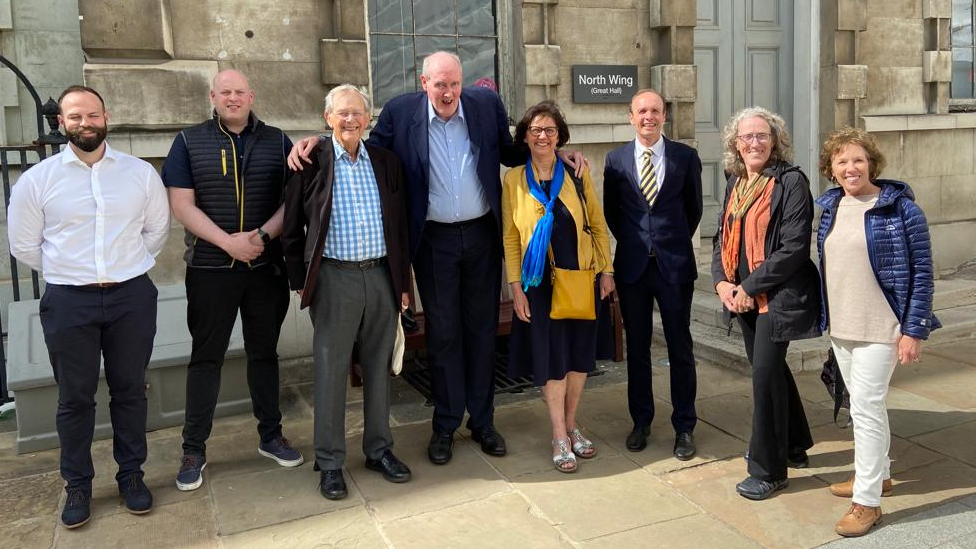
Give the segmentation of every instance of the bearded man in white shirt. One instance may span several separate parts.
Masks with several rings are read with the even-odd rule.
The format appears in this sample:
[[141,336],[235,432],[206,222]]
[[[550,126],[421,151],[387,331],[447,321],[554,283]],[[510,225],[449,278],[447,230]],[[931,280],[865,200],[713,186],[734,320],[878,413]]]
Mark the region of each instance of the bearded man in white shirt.
[[63,151],[26,170],[13,188],[7,218],[11,255],[41,273],[47,284],[40,303],[40,318],[59,394],[57,428],[61,446],[60,468],[67,496],[61,519],[66,528],[75,528],[89,522],[93,471],[91,453],[100,362],[104,358],[105,377],[111,393],[110,414],[114,433],[113,452],[119,468],[116,478],[126,509],[135,515],[150,512],[153,497],[143,481],[142,465],[147,457],[145,371],[151,355],[156,327],[156,287],[146,274],[166,241],[170,224],[167,194],[157,172],[149,163],[111,148],[105,141],[108,130],[108,116],[101,96],[92,88],[71,85],[59,98],[59,118],[70,143]]

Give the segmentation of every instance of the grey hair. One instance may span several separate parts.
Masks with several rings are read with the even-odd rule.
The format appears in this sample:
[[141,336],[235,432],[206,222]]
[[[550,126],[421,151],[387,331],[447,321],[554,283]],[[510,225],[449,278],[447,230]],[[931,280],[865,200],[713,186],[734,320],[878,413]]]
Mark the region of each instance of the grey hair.
[[333,104],[336,96],[342,93],[350,92],[354,92],[362,98],[365,107],[365,111],[368,115],[371,111],[371,103],[368,96],[366,94],[362,89],[352,84],[341,84],[331,89],[328,93],[325,99],[325,114],[332,114]]
[[436,55],[440,54],[444,54],[450,56],[456,63],[460,70],[462,66],[459,56],[451,52],[445,51],[438,51],[424,57],[422,64],[422,74],[429,77],[428,69],[430,60]]
[[736,139],[739,124],[747,118],[759,117],[766,121],[771,129],[773,144],[769,160],[770,164],[780,161],[792,163],[793,159],[793,152],[792,141],[785,120],[779,115],[759,106],[745,108],[735,113],[723,130],[723,140],[724,150],[723,157],[725,169],[737,176],[746,176],[746,167],[736,147]]

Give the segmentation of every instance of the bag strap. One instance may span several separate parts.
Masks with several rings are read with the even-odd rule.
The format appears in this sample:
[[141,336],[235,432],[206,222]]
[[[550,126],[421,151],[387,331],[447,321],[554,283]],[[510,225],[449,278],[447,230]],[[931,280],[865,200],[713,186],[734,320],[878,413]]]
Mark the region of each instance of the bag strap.
[[567,168],[566,172],[573,182],[574,186],[582,207],[583,221],[583,232],[589,235],[591,240],[591,245],[593,249],[593,256],[591,268],[596,268],[596,256],[599,252],[599,249],[594,238],[589,224],[587,210],[587,202],[584,193],[584,188],[583,181],[577,176],[573,170]]

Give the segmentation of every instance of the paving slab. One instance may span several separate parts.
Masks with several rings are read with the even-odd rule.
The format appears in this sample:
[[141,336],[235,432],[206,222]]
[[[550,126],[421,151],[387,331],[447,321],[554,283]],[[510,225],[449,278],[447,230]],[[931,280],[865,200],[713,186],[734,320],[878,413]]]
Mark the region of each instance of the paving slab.
[[387,545],[369,514],[363,506],[356,506],[306,518],[269,526],[221,537],[222,549],[272,549],[329,548],[387,549]]
[[591,396],[585,408],[581,408],[580,421],[583,425],[592,426],[592,430],[605,439],[614,454],[622,455],[655,474],[696,466],[718,459],[722,459],[745,452],[743,441],[729,435],[700,419],[695,429],[695,439],[698,452],[692,460],[680,461],[673,456],[674,434],[670,419],[673,410],[670,404],[662,400],[655,400],[655,419],[648,441],[647,448],[640,452],[633,452],[627,449],[625,441],[632,428],[627,412],[620,418],[620,396],[614,392],[606,391]]
[[[888,409],[890,426],[893,434],[906,438],[910,438],[922,434],[940,430],[952,426],[976,420],[976,411],[962,411],[950,406],[916,394],[898,387],[890,387],[886,401]],[[975,375],[973,381],[976,381]]]
[[21,520],[0,525],[0,538],[3,542],[4,547],[23,549],[48,549],[53,546],[56,523],[51,517],[39,517],[31,520]]
[[[210,497],[210,492],[206,484],[201,489],[185,492],[178,490],[175,485],[175,468],[171,475],[163,476],[145,477],[144,481],[152,493],[154,507],[184,502],[193,499]],[[114,481],[110,484],[93,486],[92,503],[92,515],[96,518],[113,514],[128,512],[125,508],[119,493],[117,485]]]
[[[423,424],[397,427],[393,429],[395,444],[393,452],[411,468],[412,478],[408,483],[395,484],[384,480],[381,474],[366,469],[361,449],[361,436],[347,439],[347,458],[346,462],[347,484],[351,479],[358,488],[377,521],[385,522],[454,506],[470,501],[482,499],[494,494],[512,490],[503,476],[489,463],[479,447],[456,434],[452,461],[445,465],[433,465],[427,457],[427,446],[430,436],[430,425]],[[509,455],[498,459],[505,460]]]
[[0,481],[17,478],[59,470],[60,456],[60,448],[25,454],[16,454],[16,444],[8,448],[0,451]]
[[969,365],[935,354],[924,356],[920,362],[897,366],[892,378],[891,385],[959,410],[976,410],[976,391],[972,391],[972,383],[976,376],[976,366]]
[[[147,459],[142,468],[145,475],[144,479],[147,484],[158,485],[160,479],[168,478],[175,483],[175,476],[179,469],[182,452],[182,438],[178,436],[170,436],[165,438],[157,438],[150,443]],[[113,458],[112,440],[109,438],[93,442],[91,451],[95,474],[93,481],[93,488],[97,490],[103,487],[109,487],[117,491],[117,483],[115,476],[118,471],[118,465]]]
[[573,541],[580,542],[607,535],[699,513],[698,509],[680,494],[654,476],[636,466],[631,460],[620,456],[582,463],[577,473],[565,474],[555,470],[523,476],[513,481],[514,485]]
[[47,473],[0,481],[0,523],[5,523],[47,515],[52,515],[58,511],[58,506],[63,490],[64,483],[57,471]]
[[870,548],[899,549],[918,549],[939,547],[976,532],[976,510],[956,503],[951,503],[913,516],[897,523],[887,525],[883,522],[881,526],[871,530],[869,535],[859,538],[840,539],[823,547],[831,549],[866,549]]
[[485,499],[466,503],[431,513],[424,513],[382,525],[393,547],[400,549],[415,549],[496,548],[503,547],[523,549],[564,548],[570,546],[559,532],[533,505],[517,493],[497,494]]
[[208,499],[195,499],[184,503],[155,507],[151,513],[144,515],[122,513],[100,518],[95,518],[88,524],[76,530],[68,530],[59,526],[56,531],[54,545],[59,549],[103,549],[107,548],[146,549],[192,548],[197,549],[218,548],[218,543],[213,509]]
[[741,497],[735,491],[735,485],[747,476],[745,464],[741,458],[710,463],[699,467],[679,471],[663,476],[664,481],[714,516],[761,546],[781,548],[805,548],[817,546],[834,538],[833,526],[850,503],[833,497],[825,488],[826,484],[814,477],[806,476],[792,477],[788,488],[767,500],[755,502]]
[[312,470],[311,464],[306,464],[293,468],[276,467],[272,469],[255,473],[227,476],[211,479],[210,484],[219,533],[225,535],[285,522],[339,509],[361,505],[363,500],[354,486],[349,486],[349,496],[343,500],[331,501],[322,497],[318,489],[320,475]]
[[921,445],[974,466],[976,466],[976,420],[931,433],[914,437],[913,441]]
[[[854,450],[852,428],[840,429],[832,425],[827,425],[812,429],[815,446],[807,452],[810,457],[810,467],[803,469],[791,469],[791,476],[815,475],[828,484],[845,481],[854,473]],[[892,437],[889,452],[891,463],[891,470],[895,483],[899,483],[899,473],[940,460],[944,456],[899,437]]]
[[[495,426],[506,439],[508,454],[502,458],[485,457],[507,478],[513,479],[524,475],[548,470],[553,467],[551,456],[553,451],[551,441],[553,436],[549,417],[545,402],[541,398],[497,410],[495,416]],[[596,459],[619,455],[619,452],[595,431],[587,427],[596,423],[585,421],[582,410],[592,411],[599,406],[599,395],[584,391],[577,419],[577,424],[587,437],[593,441],[597,450]]]
[[941,504],[976,494],[976,468],[951,458],[945,458],[895,474],[896,485],[893,496],[883,499],[883,511],[892,520],[900,520]]
[[[727,433],[745,442],[751,438],[753,403],[752,390],[748,389],[708,398],[699,399],[696,405],[699,418]],[[822,425],[833,423],[832,408],[828,409],[826,405],[804,400],[803,404],[808,423],[811,428]]]
[[923,348],[923,360],[925,354],[930,354],[951,360],[960,363],[976,366],[976,340],[971,339],[960,340],[949,343],[933,345]]
[[[953,540],[939,548],[943,549],[976,549],[976,533],[968,533],[953,539]],[[970,517],[967,519],[971,521],[976,521],[976,516]]]
[[[707,361],[699,359],[696,366],[697,387],[697,398],[700,399],[738,391],[751,390],[751,379],[740,372],[719,366]],[[667,402],[671,403],[670,386],[670,367],[662,365],[656,360],[652,367],[652,380],[654,396]],[[622,396],[626,399],[626,385],[617,388],[623,390]]]
[[733,549],[756,549],[762,547],[715,518],[705,514],[699,514],[641,527],[593,539],[579,544],[584,549],[601,549],[612,547],[632,549],[657,549],[664,547],[671,549],[695,549],[710,548]]

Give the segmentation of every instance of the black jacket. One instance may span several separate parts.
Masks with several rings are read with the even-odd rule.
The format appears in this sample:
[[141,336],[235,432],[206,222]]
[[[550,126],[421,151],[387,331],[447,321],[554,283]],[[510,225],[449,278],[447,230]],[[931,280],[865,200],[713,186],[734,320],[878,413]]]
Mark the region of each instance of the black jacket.
[[[768,299],[772,341],[779,342],[819,337],[821,333],[819,322],[821,299],[818,271],[810,256],[814,207],[808,180],[799,167],[780,162],[765,169],[763,173],[775,178],[771,202],[771,213],[765,245],[765,260],[740,284],[749,296],[766,293]],[[729,178],[716,234],[713,240],[712,275],[714,285],[727,280],[722,264],[721,247],[725,212],[731,191],[737,179],[734,175]]]

